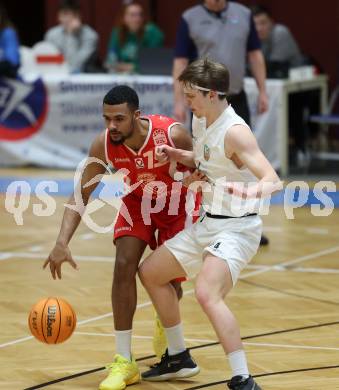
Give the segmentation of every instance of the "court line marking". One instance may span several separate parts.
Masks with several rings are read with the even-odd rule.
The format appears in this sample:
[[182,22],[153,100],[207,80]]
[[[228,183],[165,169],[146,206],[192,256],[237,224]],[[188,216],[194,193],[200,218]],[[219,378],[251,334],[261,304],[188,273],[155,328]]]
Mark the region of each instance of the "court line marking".
[[339,269],[323,268],[311,268],[299,267],[295,267],[297,268],[288,269],[289,271],[307,273],[316,273],[327,274],[325,273],[331,274],[335,274],[339,273]]
[[[299,257],[295,259],[274,265],[275,266],[267,266],[267,268],[259,270],[245,274],[238,279],[243,279],[260,274],[267,272],[273,269],[278,266],[287,266],[305,261],[328,254],[333,253],[339,250],[339,246],[335,246],[330,248],[307,255]],[[102,315],[78,322],[78,325],[80,325],[98,320],[104,318],[108,317],[113,314],[111,312]],[[12,341],[2,344],[0,344],[0,348],[19,343],[33,338],[33,336],[29,336],[29,338],[26,337]],[[185,295],[189,294],[195,291],[193,290],[189,290],[186,292],[184,292],[184,296]],[[140,304],[146,306],[151,305],[151,302],[147,302],[143,304]],[[93,258],[90,256],[81,256],[84,258]],[[36,254],[29,253],[30,257],[32,256],[36,256]],[[7,252],[0,252],[0,255]],[[137,304],[137,309],[139,306]]]
[[261,274],[267,272],[271,270],[274,270],[275,267],[288,267],[295,264],[299,264],[299,263],[329,254],[339,251],[339,246],[335,246],[324,250],[312,253],[313,254],[306,255],[287,261],[277,264],[271,266],[267,266],[267,268],[247,273],[239,277],[239,279],[243,279]]
[[263,343],[243,342],[244,345],[253,346],[271,347],[274,348],[288,348],[297,349],[316,350],[326,350],[339,351],[339,346],[338,348],[332,347],[325,347],[327,346],[321,347],[317,346],[297,345],[284,344],[264,343]]
[[[111,312],[98,316],[89,318],[89,319],[84,320],[80,321],[77,322],[77,326],[79,326],[92,322],[105,318],[112,316],[114,314]],[[23,342],[35,338],[32,336],[29,336],[21,338],[1,344],[0,343],[0,348],[4,348],[5,347]],[[151,301],[148,301],[137,305],[137,309],[138,309],[153,305]],[[185,292],[184,290],[183,295],[188,295],[193,293],[195,289],[191,289],[186,291]]]
[[[0,253],[16,253],[12,251],[14,250],[21,249],[25,249],[25,248],[29,250],[30,247],[37,245],[54,245],[55,243],[55,239],[50,239],[52,240],[45,240],[33,241],[18,245],[14,246],[15,247],[11,246],[10,248],[0,248]],[[80,227],[77,231],[79,235],[83,234],[87,231],[89,231],[84,227]]]
[[[298,373],[323,370],[335,369],[339,368],[339,365],[333,365],[331,366],[310,367],[306,368],[289,370],[272,372],[259,374],[255,374],[254,373],[253,378],[265,377],[277,375],[281,375],[294,373]],[[185,390],[196,390],[214,386],[226,383],[230,380],[228,379],[224,380],[223,380],[215,382],[211,382],[209,383],[182,389]],[[26,390],[31,390],[29,389],[23,389]]]
[[[297,260],[300,262],[314,258],[319,256],[320,251],[319,253],[309,255],[291,261],[274,265],[247,264],[246,269],[252,269],[262,271],[264,272],[269,271],[292,271],[297,272],[324,273],[335,274],[339,273],[339,269],[327,268],[316,268],[290,267],[286,268],[286,265],[291,264]],[[46,259],[49,254],[26,252],[0,252],[0,261],[7,260],[11,258],[22,259]],[[89,261],[98,262],[111,263],[115,261],[114,256],[111,257],[107,256],[97,256],[77,255],[73,255],[77,262],[78,261],[91,262]],[[333,250],[331,247],[326,253],[320,253],[322,255],[334,252],[339,250],[339,247],[333,247],[338,249]],[[241,279],[245,277],[249,277],[249,275],[245,274],[239,278]]]
[[[81,332],[75,331],[74,334],[88,336],[108,337],[115,337],[115,334],[113,333],[105,333],[85,332]],[[190,342],[201,342],[206,343],[213,342],[216,340],[206,339],[199,339],[185,338],[185,341]],[[148,339],[153,339],[153,336],[148,336],[132,335],[132,338],[139,339],[145,339],[150,340]]]
[[292,226],[288,227],[288,231],[286,228],[277,226],[270,226],[265,224],[263,228],[264,232],[267,233],[279,233],[290,232],[291,230],[309,234],[312,235],[325,235],[338,236],[338,234],[333,232],[331,229],[324,227],[312,227]]
[[306,228],[305,231],[310,234],[327,235],[329,234],[329,229],[327,228],[319,228],[315,227],[313,228]]
[[265,224],[265,227],[264,225],[263,229],[265,232],[266,234],[266,232],[273,233],[280,233],[286,231],[282,228],[284,227],[273,226],[269,226]]
[[[49,386],[53,384],[76,378],[93,373],[104,370],[106,368],[105,366],[93,369],[74,374],[64,377],[47,382],[42,383],[28,388],[23,389],[25,390],[33,390]],[[149,355],[147,356],[141,357],[136,359],[137,362],[144,361],[155,357],[155,355]]]
[[[335,274],[339,273],[339,268],[337,269],[330,268],[310,267],[294,267],[296,268],[290,267],[288,268],[280,266],[274,266],[273,271],[284,271],[299,272],[308,273]],[[250,264],[246,266],[246,269],[252,269],[256,270],[266,269],[271,266],[266,265],[252,264],[254,265]]]
[[[299,267],[286,269],[286,268],[280,265],[254,265],[250,264],[246,266],[246,269],[262,270],[267,271],[277,271],[281,272],[286,271],[298,272],[309,273],[332,274],[339,274],[339,269],[323,268],[305,268]],[[35,253],[9,252],[0,252],[0,261],[7,260],[11,258],[22,259],[46,259],[48,255],[47,254]],[[114,262],[114,258],[102,256],[84,256],[80,255],[78,256],[74,256],[78,262],[95,262],[112,263]]]
[[[19,259],[47,259],[48,255],[46,252],[46,254],[42,253],[22,252],[0,252],[0,261],[15,257]],[[111,263],[115,260],[113,254],[112,257],[106,256],[94,256],[80,255],[76,255],[78,256],[73,256],[76,260],[81,261],[105,262],[109,262]]]
[[239,282],[246,284],[262,289],[274,292],[281,295],[291,297],[307,300],[318,303],[322,304],[339,306],[339,302],[335,301],[328,300],[308,295],[304,295],[300,293],[296,292],[292,292],[285,289],[272,287],[272,286],[264,284],[262,283],[267,283],[267,279],[265,282],[257,283],[259,282],[254,282],[247,280],[242,280]]
[[28,251],[31,252],[37,253],[42,252],[40,251],[44,248],[41,246],[30,246],[32,247],[28,248]]
[[[105,367],[101,367],[89,370],[78,373],[63,377],[47,382],[42,383],[25,389],[23,390],[33,390],[49,386],[53,384],[76,378],[86,375],[94,373],[105,369]],[[338,321],[336,322],[319,324],[315,325],[311,325],[306,327],[287,329],[281,331],[277,331],[273,332],[260,334],[245,337],[242,339],[248,339],[267,336],[274,334],[278,334],[301,330],[316,328],[331,325],[335,325],[339,323]],[[198,349],[218,345],[220,342],[215,342],[196,346],[190,348],[191,350]],[[254,377],[264,376],[271,375],[276,375],[281,373],[294,372],[295,370],[290,371],[273,373],[259,374],[254,375]],[[137,358],[136,361],[143,361],[156,356],[154,355],[149,355],[141,358]],[[216,381],[215,383],[200,386],[192,388],[186,389],[184,390],[192,390],[192,389],[208,387],[217,383]],[[339,366],[329,366],[325,367],[317,368],[318,369],[335,368],[339,367]],[[310,368],[306,369],[302,369],[301,371],[307,371],[314,370],[314,368]],[[295,371],[300,371],[299,369]]]
[[21,338],[20,338],[12,341],[1,344],[0,343],[0,348],[2,348],[12,345],[16,344],[29,340],[33,339],[33,336],[29,336]]
[[[277,348],[283,348],[313,350],[326,350],[339,351],[339,347],[316,346],[298,345],[283,344],[265,343],[243,342],[244,345],[253,346],[257,346]],[[84,332],[74,332],[74,334],[86,336],[103,337],[115,337],[115,333],[106,333]],[[215,342],[215,340],[185,338],[185,342],[196,342],[211,343]],[[139,339],[145,339],[149,340],[154,338],[151,336],[147,336],[133,335],[132,338]]]
[[97,236],[93,233],[85,233],[81,235],[80,236],[79,238],[83,240],[90,240],[95,238]]

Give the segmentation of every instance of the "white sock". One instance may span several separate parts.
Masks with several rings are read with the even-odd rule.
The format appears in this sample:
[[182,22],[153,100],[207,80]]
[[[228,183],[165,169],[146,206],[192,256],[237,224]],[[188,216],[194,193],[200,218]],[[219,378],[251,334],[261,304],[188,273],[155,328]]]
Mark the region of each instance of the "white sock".
[[246,356],[244,350],[238,350],[228,354],[229,362],[231,367],[232,373],[232,377],[237,376],[249,377],[249,371],[248,369]]
[[164,328],[166,335],[168,343],[168,354],[171,355],[175,355],[180,353],[186,350],[183,333],[183,328],[181,323],[179,323],[179,324],[173,327],[168,328]]
[[115,330],[116,348],[116,354],[119,354],[126,358],[126,359],[131,360],[131,348],[132,328],[131,330],[127,330],[119,331]]

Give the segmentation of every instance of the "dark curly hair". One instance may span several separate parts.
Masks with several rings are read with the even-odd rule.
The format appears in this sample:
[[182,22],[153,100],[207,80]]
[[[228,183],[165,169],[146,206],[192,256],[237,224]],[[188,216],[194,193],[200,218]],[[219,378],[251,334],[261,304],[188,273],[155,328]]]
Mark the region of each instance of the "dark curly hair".
[[105,95],[103,100],[103,104],[112,105],[117,105],[127,103],[127,105],[131,111],[139,110],[139,99],[137,94],[135,90],[130,87],[126,85],[118,85],[113,88]]

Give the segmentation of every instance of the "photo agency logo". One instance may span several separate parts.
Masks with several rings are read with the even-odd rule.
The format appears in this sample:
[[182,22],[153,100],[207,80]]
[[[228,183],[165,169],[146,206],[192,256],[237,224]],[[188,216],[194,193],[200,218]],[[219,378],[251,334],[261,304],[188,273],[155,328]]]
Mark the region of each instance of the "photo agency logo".
[[39,79],[32,83],[25,83],[19,80],[15,80],[4,78],[0,78],[0,140],[7,141],[18,141],[26,139],[37,133],[45,121],[48,108],[48,99],[46,89],[41,79]]
[[[115,223],[115,216],[119,213],[132,228],[133,220],[124,200],[124,196],[135,191],[140,199],[140,211],[145,225],[150,225],[152,221],[152,215],[161,212],[167,207],[168,215],[178,215],[180,202],[182,198],[183,182],[175,181],[169,185],[160,181],[150,181],[146,178],[131,184],[129,177],[130,172],[127,168],[113,171],[101,160],[94,158],[89,158],[82,161],[78,166],[74,176],[74,193],[73,200],[64,206],[82,216],[82,221],[95,233],[108,233],[112,231]],[[274,187],[277,183],[267,183],[260,189],[261,195],[256,194],[253,188],[258,188],[256,183],[228,183],[224,177],[212,185],[208,182],[196,180],[190,182],[190,176],[185,177],[187,189],[185,206],[188,216],[198,215],[199,211],[194,207],[197,193],[201,188],[204,194],[202,203],[205,209],[213,214],[223,214],[223,201],[226,200],[228,209],[235,217],[250,213],[256,213],[263,216],[269,215],[271,205],[278,205],[283,208],[287,219],[296,219],[295,210],[305,206],[309,208],[312,215],[316,217],[325,217],[331,215],[335,207],[334,198],[337,194],[336,184],[331,181],[319,181],[311,188],[306,181],[294,181],[286,184],[283,190],[274,195],[265,195],[265,186],[269,189]],[[5,207],[8,213],[12,214],[17,225],[24,225],[24,213],[29,209],[31,202],[31,197],[34,196],[32,211],[35,216],[42,217],[52,216],[56,211],[57,207],[55,196],[59,191],[58,183],[54,181],[39,181],[33,189],[28,181],[21,180],[11,182],[7,187],[5,199]],[[84,182],[83,176],[84,170],[88,165],[93,163],[102,165],[108,174],[96,176],[88,182]],[[89,200],[84,199],[84,189],[98,185],[94,198]],[[112,217],[105,226],[96,212],[103,209],[105,216]],[[174,178],[179,181],[184,175],[176,173]],[[107,212],[107,205],[112,211]],[[231,187],[233,194],[228,193]]]
[[[93,214],[107,205],[114,209],[116,216],[119,212],[132,229],[134,221],[129,213],[135,210],[129,210],[124,201],[124,196],[137,191],[140,202],[140,212],[145,225],[152,225],[151,215],[156,214],[164,210],[167,204],[167,195],[170,194],[168,206],[168,214],[173,216],[178,215],[181,197],[182,183],[173,182],[169,188],[166,183],[156,180],[154,175],[150,181],[150,175],[137,175],[137,181],[132,184],[129,176],[130,172],[127,168],[122,168],[113,172],[103,161],[92,157],[84,160],[84,164],[79,164],[74,177],[74,204],[68,204],[64,206],[82,215],[82,220],[93,232],[100,233],[107,233],[113,231],[115,220],[110,224],[106,226],[102,226],[96,222],[92,216]],[[82,179],[84,170],[88,165],[93,163],[102,165],[109,173],[108,177],[114,177],[119,178],[120,186],[120,190],[117,190],[116,183],[112,186],[112,180],[103,180],[103,175],[98,175],[84,184]],[[91,201],[86,205],[83,198],[82,189],[98,184],[99,182],[103,182],[97,197]],[[189,194],[186,198],[186,210],[189,215],[194,212],[194,205],[192,208],[192,198]]]
[[[161,212],[167,205],[167,194],[171,194],[168,206],[168,214],[174,216],[178,214],[181,199],[182,183],[174,181],[169,188],[163,181],[150,180],[148,175],[138,175],[137,183],[132,183],[129,177],[130,171],[123,168],[113,172],[104,162],[99,159],[91,157],[83,160],[76,169],[73,181],[73,201],[63,205],[67,208],[81,215],[82,221],[95,233],[107,233],[112,231],[115,223],[115,219],[105,227],[95,221],[95,213],[107,206],[114,209],[108,213],[105,210],[105,215],[114,216],[119,213],[132,228],[133,221],[124,200],[124,196],[137,190],[140,198],[140,211],[145,225],[152,225],[151,215]],[[56,212],[57,206],[55,198],[51,194],[59,194],[59,186],[57,181],[49,181],[31,182],[23,180],[12,181],[6,188],[5,207],[8,213],[12,214],[17,225],[24,225],[24,214],[30,207],[32,196],[33,200],[32,212],[36,217],[50,217]],[[98,164],[104,167],[107,174],[100,174],[85,183],[83,179],[84,170],[91,164]],[[194,207],[194,196],[187,196],[186,210],[190,216],[197,212]],[[91,200],[84,199],[84,190],[98,185]],[[182,178],[183,174],[180,171],[176,177]]]
[[[120,206],[115,200],[122,197],[126,191],[126,186],[121,186],[112,185],[112,181],[105,182],[104,180],[96,198],[87,203],[84,199],[81,186],[85,189],[88,187],[98,184],[102,179],[103,175],[99,175],[87,182],[83,183],[83,174],[85,169],[89,164],[94,163],[103,165],[107,171],[109,177],[117,175],[123,177],[130,172],[123,170],[114,172],[100,160],[95,158],[89,158],[80,162],[76,170],[73,180],[73,195],[74,203],[70,203],[64,204],[65,207],[75,211],[81,215],[83,220],[93,232],[106,233],[112,229],[112,224],[105,227],[99,225],[91,218],[91,214],[101,209],[104,205],[108,205],[117,210]],[[35,216],[40,217],[49,217],[55,214],[57,207],[55,196],[60,192],[59,183],[55,181],[44,180],[37,182],[34,180],[17,180],[12,182],[7,186],[5,198],[5,208],[8,213],[12,214],[15,221],[18,226],[24,224],[24,214],[30,207],[32,202],[32,211]],[[127,209],[122,203],[120,212],[128,222],[132,222]],[[140,184],[132,186],[132,190],[136,188]]]
[[[128,178],[129,170],[123,168],[113,172],[102,160],[92,157],[84,159],[77,167],[74,177],[74,204],[65,204],[65,207],[78,213],[81,217],[83,222],[95,233],[108,233],[112,231],[115,223],[115,221],[106,226],[99,225],[92,217],[93,214],[107,205],[114,209],[117,214],[119,212],[129,224],[133,227],[133,222],[129,212],[123,200],[123,196],[129,192],[135,190],[140,184],[139,182],[129,187],[129,182]],[[117,177],[121,178],[121,187],[113,189],[112,182],[108,180],[103,180],[103,175],[98,175],[85,183],[83,181],[83,171],[91,164],[98,164],[103,166],[110,177]],[[82,189],[97,185],[101,182],[103,185],[96,198],[87,203],[84,202]],[[120,198],[120,202],[116,201]]]

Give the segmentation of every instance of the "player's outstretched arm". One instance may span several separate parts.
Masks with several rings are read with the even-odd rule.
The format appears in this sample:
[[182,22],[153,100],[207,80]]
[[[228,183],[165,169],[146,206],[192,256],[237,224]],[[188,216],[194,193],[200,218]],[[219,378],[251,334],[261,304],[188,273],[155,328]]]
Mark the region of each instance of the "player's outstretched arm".
[[[78,200],[76,202],[74,193],[70,198],[64,212],[59,234],[54,247],[50,253],[43,266],[45,268],[49,265],[53,279],[57,278],[61,279],[61,267],[63,262],[67,262],[75,269],[77,269],[77,264],[73,259],[70,251],[68,245],[81,220],[81,216],[85,209],[91,194],[99,183],[99,179],[105,172],[105,166],[107,163],[105,157],[105,144],[104,140],[105,134],[103,133],[96,138],[91,146],[87,163],[82,173],[81,178],[77,190],[81,197],[82,201],[80,206]],[[94,184],[89,184],[92,180]]]

